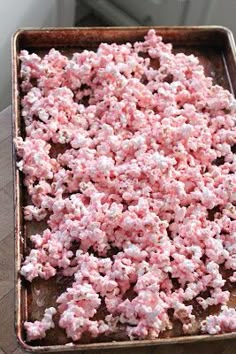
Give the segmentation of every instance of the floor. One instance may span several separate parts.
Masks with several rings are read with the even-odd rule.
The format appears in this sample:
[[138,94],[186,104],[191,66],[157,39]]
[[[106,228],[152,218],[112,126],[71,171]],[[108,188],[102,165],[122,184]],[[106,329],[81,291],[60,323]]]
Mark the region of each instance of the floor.
[[13,202],[12,179],[11,143],[12,142],[11,131],[11,119],[10,110],[0,113],[0,211],[1,209],[0,218],[0,316],[1,320],[0,337],[0,354],[5,353],[10,354],[12,353],[17,354],[24,353],[18,346],[14,333],[13,322],[14,324],[14,244],[13,221]]

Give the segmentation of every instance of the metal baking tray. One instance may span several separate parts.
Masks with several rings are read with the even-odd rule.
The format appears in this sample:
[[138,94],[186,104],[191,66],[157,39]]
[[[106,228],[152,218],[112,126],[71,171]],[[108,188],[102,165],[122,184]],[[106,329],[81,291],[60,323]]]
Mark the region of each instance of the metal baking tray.
[[[15,274],[15,325],[18,341],[25,350],[33,352],[58,352],[77,351],[89,349],[122,348],[156,345],[171,343],[209,341],[236,337],[236,333],[223,334],[214,336],[197,334],[189,336],[183,335],[177,326],[172,330],[155,340],[139,340],[131,341],[126,338],[122,332],[110,337],[93,339],[85,338],[82,343],[72,343],[65,335],[64,331],[56,325],[55,329],[49,331],[45,339],[27,344],[23,324],[27,320],[33,321],[41,318],[45,308],[55,305],[55,298],[70,284],[71,279],[55,277],[47,281],[37,279],[30,283],[21,277],[19,271],[22,260],[30,249],[29,234],[42,231],[45,227],[46,223],[28,222],[23,220],[22,210],[27,201],[27,194],[22,182],[23,177],[16,167],[17,157],[13,146],[14,194],[15,218],[15,257],[16,261]],[[24,126],[21,116],[21,108],[20,103],[21,95],[19,69],[20,71],[19,54],[20,50],[25,49],[43,56],[52,47],[60,50],[65,55],[69,56],[74,52],[86,49],[95,50],[101,42],[114,43],[120,43],[133,42],[142,40],[149,27],[113,27],[101,28],[63,28],[21,29],[14,34],[12,42],[13,105],[13,137],[24,136]],[[214,26],[202,26],[198,27],[154,27],[164,40],[173,44],[175,52],[193,53],[197,56],[204,67],[206,75],[213,77],[214,82],[236,94],[236,53],[233,35],[227,28]],[[229,290],[231,291],[230,305],[236,307],[236,289],[231,286]],[[203,314],[198,308],[198,316],[200,320],[210,313],[214,313],[217,309],[212,308]]]

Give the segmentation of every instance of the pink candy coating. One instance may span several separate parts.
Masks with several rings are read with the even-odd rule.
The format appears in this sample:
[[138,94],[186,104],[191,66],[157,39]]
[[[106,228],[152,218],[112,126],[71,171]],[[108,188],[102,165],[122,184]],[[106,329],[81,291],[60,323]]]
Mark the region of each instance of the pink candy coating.
[[[42,58],[23,50],[20,54],[23,97],[22,102],[22,114],[26,127],[26,139],[18,138],[14,142],[20,159],[18,166],[25,176],[24,182],[33,203],[24,208],[25,219],[41,221],[47,217],[48,228],[41,234],[32,235],[31,239],[35,246],[22,263],[21,274],[30,281],[37,277],[48,279],[58,273],[74,277],[74,282],[57,300],[60,317],[59,324],[73,340],[79,340],[85,331],[94,337],[115,331],[122,324],[130,338],[157,338],[161,332],[173,328],[168,310],[174,310],[174,318],[181,321],[185,334],[198,329],[192,306],[185,304],[194,299],[205,309],[212,305],[227,305],[230,293],[222,289],[226,280],[221,271],[221,266],[233,272],[230,281],[235,282],[236,276],[236,159],[232,148],[236,143],[236,130],[235,125],[236,101],[228,91],[212,83],[212,79],[206,76],[196,56],[172,53],[172,45],[163,43],[153,30],[149,30],[143,42],[119,45],[102,43],[96,52],[86,51],[74,54],[70,60],[54,49]],[[208,316],[200,330],[213,334],[235,329],[234,324],[226,322],[233,311],[222,307],[223,311],[219,316]],[[44,337],[47,326],[25,323],[29,340]],[[109,314],[102,320],[93,319],[103,301]],[[52,152],[55,144],[64,148],[61,153]],[[159,62],[158,69],[151,66],[153,59]],[[211,291],[208,299],[201,296],[206,290]],[[130,300],[127,294],[132,289],[134,296]]]
[[45,337],[46,335],[46,331],[47,331],[55,326],[52,318],[55,313],[56,313],[56,309],[52,307],[46,309],[43,317],[41,321],[27,322],[23,323],[27,333],[27,340],[30,341],[37,339],[41,339]]
[[217,315],[213,315],[207,316],[207,317],[201,324],[201,328],[203,332],[211,334],[216,334],[230,332],[236,332],[236,310],[232,308],[228,308],[227,306],[222,306],[222,308],[221,312]]

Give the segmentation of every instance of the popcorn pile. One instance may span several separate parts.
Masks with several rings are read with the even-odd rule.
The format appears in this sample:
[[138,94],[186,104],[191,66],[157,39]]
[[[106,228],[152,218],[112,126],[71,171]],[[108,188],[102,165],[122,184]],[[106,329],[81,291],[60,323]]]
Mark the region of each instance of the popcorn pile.
[[39,338],[43,338],[46,337],[46,331],[50,329],[55,327],[55,325],[52,319],[56,312],[56,308],[51,307],[47,309],[46,309],[42,320],[40,321],[35,321],[34,323],[28,322],[26,321],[24,324],[27,334],[29,340],[35,340]]
[[[22,263],[21,274],[30,281],[37,277],[49,279],[57,274],[74,277],[74,282],[58,299],[59,324],[74,341],[79,340],[85,332],[94,337],[115,332],[123,325],[130,339],[157,338],[161,332],[172,328],[175,318],[180,321],[186,334],[201,330],[212,334],[236,330],[236,311],[226,307],[230,294],[224,287],[226,280],[222,269],[231,270],[230,282],[236,282],[236,157],[233,152],[236,144],[236,101],[228,91],[212,83],[212,79],[204,76],[204,69],[193,55],[173,54],[171,44],[166,44],[150,29],[143,42],[119,45],[102,43],[96,52],[86,51],[74,54],[70,60],[54,49],[42,58],[23,50],[20,55],[23,98],[22,103],[22,115],[25,123],[26,139],[18,137],[15,142],[19,158],[18,167],[25,175],[24,182],[32,201],[24,210],[25,219],[39,221],[47,218],[48,227],[43,233],[30,236],[34,247]],[[52,327],[51,320],[54,311],[50,310],[50,319],[25,324],[29,340],[44,337],[46,330]],[[194,313],[193,300],[199,303],[204,310],[213,305],[224,305],[219,316],[209,316],[200,325]],[[97,321],[96,314],[102,303],[105,304],[108,315]],[[54,146],[61,146],[65,149],[56,156],[52,152]],[[202,296],[208,290],[209,296]],[[132,290],[132,298],[127,295]]]

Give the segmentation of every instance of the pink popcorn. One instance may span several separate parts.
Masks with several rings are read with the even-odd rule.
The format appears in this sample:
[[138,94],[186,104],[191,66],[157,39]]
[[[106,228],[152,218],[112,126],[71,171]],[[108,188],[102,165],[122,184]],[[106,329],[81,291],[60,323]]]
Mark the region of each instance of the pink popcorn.
[[53,179],[53,172],[57,170],[58,164],[55,159],[51,159],[49,156],[50,145],[45,143],[45,141],[38,139],[34,139],[26,138],[25,141],[22,141],[22,138],[17,138],[15,142],[17,147],[23,153],[21,154],[22,160],[18,164],[19,169],[23,171],[27,175],[34,177],[36,179]]
[[[96,314],[97,310],[101,303],[101,301],[98,295],[91,285],[84,282],[84,285],[80,284],[79,280],[77,278],[77,283],[73,283],[73,288],[68,288],[66,293],[64,293],[56,300],[60,304],[59,309],[61,315],[59,323],[61,327],[66,329],[67,336],[72,338],[74,340],[79,340],[83,332],[89,331],[93,337],[95,337],[104,332],[109,332],[109,327],[104,321],[100,320],[90,320]],[[99,285],[104,286],[104,283]]]
[[229,308],[226,306],[222,306],[221,312],[217,315],[212,315],[208,316],[205,320],[201,322],[201,329],[204,333],[208,333],[212,335],[221,333],[234,332],[236,331],[236,313],[235,309],[231,308]]
[[197,301],[202,307],[204,309],[208,308],[210,306],[220,304],[226,305],[229,300],[230,293],[228,292],[230,291],[222,291],[221,288],[214,288],[214,290],[210,291],[211,295],[211,297],[204,299],[201,297],[197,297],[196,299]]
[[43,250],[38,250],[32,249],[30,253],[26,258],[21,268],[21,273],[27,280],[31,281],[35,278],[39,276],[45,279],[49,279],[50,278],[56,274],[56,269],[48,262],[48,258],[46,252],[42,249]]
[[46,331],[50,330],[50,329],[55,327],[52,317],[56,314],[56,309],[53,307],[51,307],[46,309],[43,317],[41,321],[36,320],[38,321],[30,322],[26,321],[24,324],[27,334],[27,340],[30,341],[43,338],[46,337]]
[[139,294],[133,301],[126,300],[118,306],[117,311],[122,313],[120,319],[122,323],[128,323],[134,326],[126,328],[131,339],[134,338],[145,338],[150,334],[151,338],[157,338],[162,329],[163,330],[171,327],[168,316],[165,312],[167,306],[160,298],[157,292],[155,296],[150,290],[143,291],[139,292]]
[[40,221],[44,219],[47,215],[47,211],[45,209],[39,208],[36,207],[32,205],[29,205],[24,208],[24,214],[25,220],[29,220],[36,219],[38,221]]
[[[224,307],[229,301],[229,292],[225,290],[226,276],[221,270],[225,268],[233,271],[228,280],[235,283],[236,259],[236,159],[234,153],[236,138],[235,118],[236,102],[233,96],[204,75],[204,69],[194,55],[173,54],[171,44],[166,44],[151,29],[142,42],[122,44],[100,44],[96,52],[87,50],[73,54],[71,60],[54,49],[42,58],[23,50],[20,55],[23,97],[22,102],[22,118],[25,124],[26,139],[16,138],[15,143],[19,158],[18,167],[24,174],[24,182],[31,200],[24,210],[25,220],[46,220],[48,227],[40,234],[30,235],[34,247],[22,262],[21,274],[30,282],[37,277],[48,279],[59,273],[73,278],[72,285],[57,299],[60,315],[59,324],[73,340],[79,340],[85,332],[95,337],[117,331],[122,326],[130,338],[156,338],[164,331],[172,328],[172,322],[177,318],[181,323],[184,333],[189,334],[199,330],[193,307],[185,302],[198,302],[204,310],[213,305],[223,305],[223,312],[217,316],[209,316],[200,330],[211,333],[215,324],[217,333],[234,329],[228,317],[235,314]],[[27,331],[34,330],[29,339],[43,337],[37,326],[27,323]],[[102,319],[95,319],[103,305],[109,313]],[[208,297],[201,295],[207,291]]]

